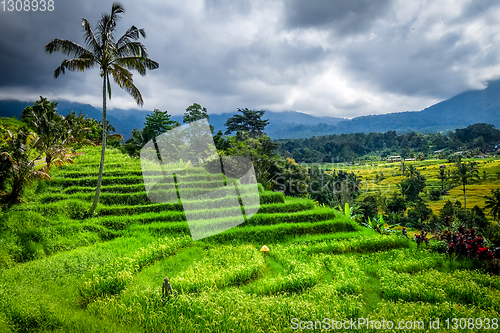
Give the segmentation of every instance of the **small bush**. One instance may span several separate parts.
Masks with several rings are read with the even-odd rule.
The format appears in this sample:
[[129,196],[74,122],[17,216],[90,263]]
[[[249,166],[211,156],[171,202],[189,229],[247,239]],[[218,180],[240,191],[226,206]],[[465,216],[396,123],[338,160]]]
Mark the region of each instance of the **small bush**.
[[431,190],[429,194],[429,199],[433,201],[436,201],[440,199],[441,195],[441,191],[437,190]]
[[447,252],[448,248],[448,244],[444,241],[437,241],[439,242],[435,242],[431,243],[430,248],[430,249],[432,252],[436,252],[442,254],[448,253]]
[[31,260],[41,259],[41,258],[45,257],[45,252],[42,245],[40,243],[33,241],[27,241],[24,245],[22,253],[22,259],[26,261]]
[[82,219],[85,217],[86,211],[88,208],[88,204],[83,202],[79,200],[67,200],[64,205],[65,206],[65,210],[66,216],[72,219]]

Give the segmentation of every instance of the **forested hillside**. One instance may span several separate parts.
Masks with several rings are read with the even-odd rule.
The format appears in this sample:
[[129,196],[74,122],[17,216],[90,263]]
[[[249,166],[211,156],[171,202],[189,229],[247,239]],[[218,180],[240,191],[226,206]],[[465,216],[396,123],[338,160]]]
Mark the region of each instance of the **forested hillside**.
[[432,153],[444,159],[449,155],[460,150],[467,150],[469,154],[478,155],[489,152],[496,152],[500,145],[500,131],[490,124],[478,123],[467,127],[444,133],[425,134],[412,132],[404,134],[397,134],[394,130],[383,133],[360,133],[333,135],[313,137],[308,139],[278,140],[280,153],[284,156],[291,157],[298,161],[308,162],[351,162],[363,157],[368,158],[375,155],[383,158],[393,155],[397,155],[403,158],[415,158],[417,154],[423,158]]
[[[477,123],[488,123],[500,127],[500,81],[491,81],[486,89],[482,90],[464,92],[454,97],[431,106],[421,111],[405,112],[357,117],[349,120],[335,117],[316,117],[304,113],[292,111],[278,112],[266,111],[266,118],[271,121],[266,131],[271,139],[289,139],[338,134],[363,133],[367,134],[373,132],[383,133],[393,131],[399,134],[411,132],[426,133],[433,133],[461,128]],[[127,110],[113,109],[108,111],[110,123],[127,139],[131,137],[131,131],[139,124],[144,123],[147,113],[153,111],[134,109]],[[75,103],[62,100],[58,104],[58,111],[62,114],[81,111],[88,116],[97,120],[101,119],[103,111],[88,104]],[[33,103],[8,100],[0,101],[0,116],[7,117],[15,116],[19,118],[23,108]],[[225,129],[224,124],[234,113],[227,112],[221,113],[217,110],[208,110],[211,123],[216,131]],[[181,123],[183,110],[166,110],[171,114],[177,114],[171,118]],[[159,109],[164,110],[160,105]]]

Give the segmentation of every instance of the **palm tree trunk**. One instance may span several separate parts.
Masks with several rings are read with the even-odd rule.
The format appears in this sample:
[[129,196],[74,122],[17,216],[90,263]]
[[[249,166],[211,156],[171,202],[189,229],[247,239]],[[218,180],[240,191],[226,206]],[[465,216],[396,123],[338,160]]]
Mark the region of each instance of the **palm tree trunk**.
[[95,210],[99,199],[101,185],[102,181],[104,162],[105,157],[106,139],[107,124],[106,115],[106,87],[107,73],[108,72],[104,71],[103,80],[103,122],[102,127],[103,125],[102,138],[102,148],[100,164],[99,171],[97,186],[93,203],[88,213],[89,216],[91,216]]
[[466,209],[466,187],[464,182],[463,186],[464,198],[464,209]]

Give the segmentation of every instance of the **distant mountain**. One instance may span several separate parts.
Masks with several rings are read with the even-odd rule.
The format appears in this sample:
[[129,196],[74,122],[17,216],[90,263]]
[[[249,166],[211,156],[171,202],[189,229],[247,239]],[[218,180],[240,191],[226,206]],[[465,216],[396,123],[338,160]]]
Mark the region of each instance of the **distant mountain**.
[[[266,128],[266,132],[272,139],[285,138],[291,138],[289,129],[298,126],[311,133],[303,135],[314,136],[322,128],[327,128],[345,119],[344,118],[324,117],[317,117],[294,111],[276,112],[266,111],[263,119],[269,119],[270,123]],[[128,110],[116,109],[107,110],[107,116],[108,120],[115,128],[117,132],[122,134],[126,139],[130,137],[133,128],[143,129],[146,115],[154,110],[142,110],[132,109]],[[102,117],[102,109],[96,108],[88,104],[84,104],[60,100],[58,104],[57,110],[59,114],[64,115],[69,113],[73,110],[78,113],[81,111],[89,117],[100,120]],[[35,104],[33,102],[23,102],[11,100],[4,100],[0,102],[0,117],[10,117],[15,116],[19,119],[22,111],[26,106]],[[226,131],[224,124],[228,118],[239,112],[235,111],[234,113],[210,114],[210,124],[214,126],[215,133],[219,130]],[[182,123],[183,115],[172,116],[172,119]]]
[[500,80],[489,82],[488,87],[482,90],[467,91],[459,94],[449,99],[431,106],[421,111],[413,112],[405,112],[377,115],[358,117],[351,120],[339,122],[335,127],[332,134],[363,132],[365,133],[374,132],[384,132],[392,130],[402,133],[413,131],[422,133],[449,130],[453,130],[457,128],[463,128],[475,123],[488,123],[498,127],[500,126]]
[[[270,124],[266,127],[266,131],[272,139],[281,139],[304,138],[324,135],[362,132],[366,133],[375,132],[381,133],[393,130],[399,133],[404,133],[412,131],[424,133],[459,129],[475,123],[488,123],[500,128],[500,80],[489,82],[488,87],[482,90],[467,91],[420,111],[403,112],[357,117],[350,120],[342,118],[328,117],[317,117],[294,111],[276,112],[266,111],[264,119],[270,119]],[[114,109],[108,111],[108,121],[126,138],[130,137],[133,128],[142,128],[147,114],[153,110],[126,110]],[[90,117],[97,119],[101,119],[102,110],[87,104],[76,103],[60,100],[58,106],[58,113],[65,115],[75,109],[77,113],[81,110]],[[0,101],[0,116],[4,117],[19,116],[25,106],[35,103],[9,100]],[[238,113],[236,111],[232,113],[210,114],[210,122],[215,128],[215,132],[226,129],[224,125],[228,117]],[[182,123],[182,115],[171,117]]]

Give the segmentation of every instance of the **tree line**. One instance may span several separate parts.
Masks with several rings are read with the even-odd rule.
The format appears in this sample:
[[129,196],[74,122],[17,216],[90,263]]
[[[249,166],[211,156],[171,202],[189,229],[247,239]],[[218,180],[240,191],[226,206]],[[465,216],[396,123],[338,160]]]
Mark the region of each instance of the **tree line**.
[[403,158],[413,158],[419,155],[424,157],[435,152],[442,158],[446,158],[453,152],[461,150],[473,150],[477,153],[482,153],[498,149],[500,144],[500,131],[490,124],[478,123],[462,129],[458,129],[444,133],[433,133],[425,134],[412,132],[398,135],[395,131],[389,131],[385,133],[357,133],[321,136],[304,139],[277,140],[279,151],[283,156],[294,158],[298,162],[314,163],[327,162],[351,162],[374,155],[384,158],[390,156],[397,155]]
[[[70,155],[78,148],[88,145],[98,145],[102,143],[103,129],[102,122],[91,118],[87,118],[81,112],[77,114],[73,111],[65,116],[58,114],[57,109],[57,102],[46,100],[48,99],[41,96],[33,105],[25,108],[20,116],[21,124],[18,128],[0,125],[0,203],[13,204],[19,202],[25,187],[35,179],[50,179],[50,171],[53,166],[59,166],[74,162]],[[108,135],[112,139],[123,139],[120,134]],[[108,124],[108,131],[114,131],[113,127]]]

